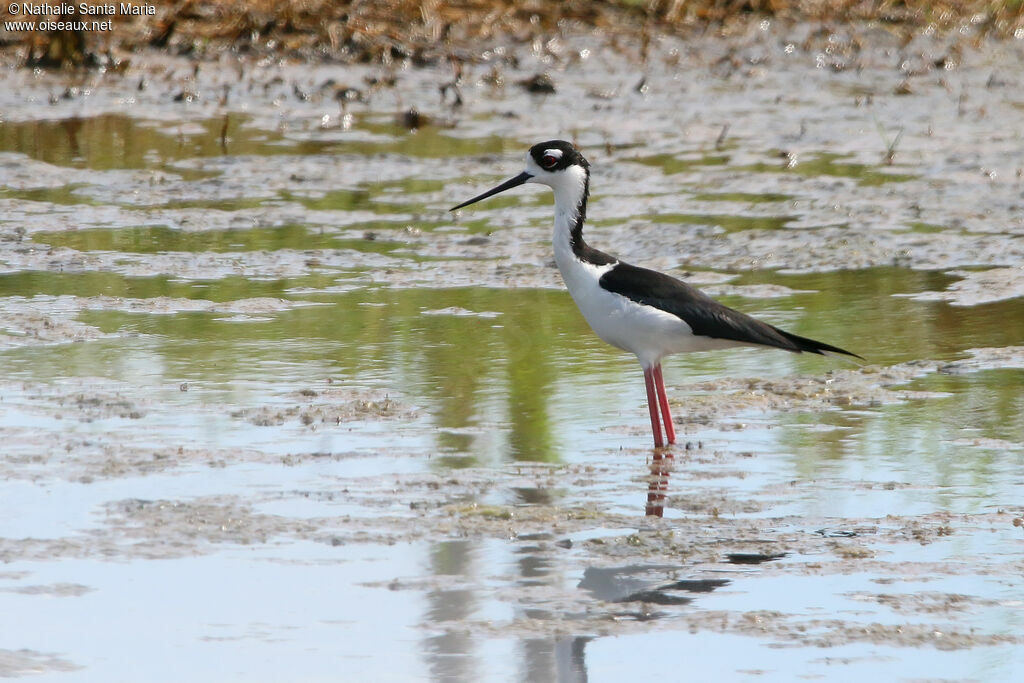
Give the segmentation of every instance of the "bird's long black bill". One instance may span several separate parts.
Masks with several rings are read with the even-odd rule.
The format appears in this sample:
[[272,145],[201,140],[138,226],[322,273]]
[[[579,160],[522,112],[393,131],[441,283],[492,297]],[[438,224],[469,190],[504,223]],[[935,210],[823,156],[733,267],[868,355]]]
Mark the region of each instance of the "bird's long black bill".
[[450,209],[450,211],[454,211],[464,207],[475,203],[512,188],[523,184],[533,177],[530,173],[524,171],[517,176],[512,178],[496,187]]

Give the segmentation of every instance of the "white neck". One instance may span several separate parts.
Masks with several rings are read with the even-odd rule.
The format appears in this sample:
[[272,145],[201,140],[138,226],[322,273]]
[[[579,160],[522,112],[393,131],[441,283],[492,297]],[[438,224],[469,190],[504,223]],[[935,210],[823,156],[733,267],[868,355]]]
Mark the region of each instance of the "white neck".
[[564,275],[565,265],[574,258],[572,248],[572,231],[578,221],[580,204],[587,190],[587,172],[579,166],[571,166],[557,176],[550,184],[554,192],[555,206],[553,237],[553,246],[557,264]]

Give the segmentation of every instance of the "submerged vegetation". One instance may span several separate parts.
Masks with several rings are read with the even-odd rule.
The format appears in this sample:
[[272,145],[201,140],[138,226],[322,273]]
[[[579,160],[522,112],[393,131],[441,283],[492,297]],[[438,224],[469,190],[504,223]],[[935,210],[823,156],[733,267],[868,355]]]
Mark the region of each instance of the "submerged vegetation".
[[[110,30],[23,31],[0,30],[0,54],[25,65],[49,67],[119,63],[119,54],[162,49],[175,54],[207,56],[223,50],[352,63],[385,63],[404,59],[422,65],[453,57],[471,60],[482,58],[484,51],[512,44],[542,45],[554,35],[573,28],[599,31],[611,42],[623,37],[638,38],[642,53],[652,35],[718,32],[727,34],[766,20],[818,22],[830,27],[840,24],[876,25],[910,40],[917,32],[957,31],[970,38],[1024,36],[1024,3],[1020,0],[678,0],[621,0],[548,2],[540,0],[355,0],[336,2],[322,0],[155,0],[153,16],[113,15]],[[36,21],[45,17],[11,15],[5,5],[5,19]],[[90,16],[61,15],[61,20],[94,19]]]

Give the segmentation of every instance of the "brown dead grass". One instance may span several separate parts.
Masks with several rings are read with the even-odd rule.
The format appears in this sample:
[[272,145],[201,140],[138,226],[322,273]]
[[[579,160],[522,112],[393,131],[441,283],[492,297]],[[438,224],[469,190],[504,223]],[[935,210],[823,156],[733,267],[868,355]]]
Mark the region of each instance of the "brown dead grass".
[[726,32],[766,18],[834,24],[871,22],[912,33],[929,26],[942,31],[967,27],[980,36],[1006,37],[1024,27],[1024,0],[688,0],[568,0],[560,3],[545,0],[384,0],[151,0],[157,7],[156,17],[114,17],[114,29],[107,32],[0,33],[0,51],[20,57],[27,65],[44,66],[95,64],[113,58],[113,53],[156,49],[200,56],[222,50],[276,54],[305,59],[328,59],[343,62],[388,62],[408,59],[418,64],[432,63],[453,54],[464,60],[499,45],[530,43],[569,28],[598,29],[608,34],[628,33],[640,38],[642,46],[653,33]]

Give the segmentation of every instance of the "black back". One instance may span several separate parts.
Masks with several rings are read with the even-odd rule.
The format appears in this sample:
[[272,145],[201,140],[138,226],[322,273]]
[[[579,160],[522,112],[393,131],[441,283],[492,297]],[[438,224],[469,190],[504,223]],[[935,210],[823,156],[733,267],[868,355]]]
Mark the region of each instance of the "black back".
[[606,290],[624,296],[637,303],[654,307],[677,316],[689,325],[695,335],[774,347],[795,352],[807,352],[822,354],[827,351],[860,358],[855,354],[833,346],[790,333],[723,305],[687,283],[666,274],[620,262],[600,278],[599,285]]

